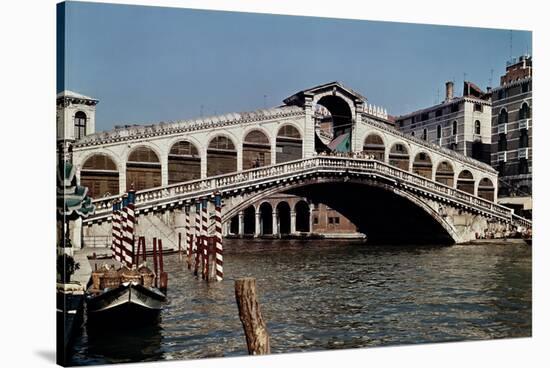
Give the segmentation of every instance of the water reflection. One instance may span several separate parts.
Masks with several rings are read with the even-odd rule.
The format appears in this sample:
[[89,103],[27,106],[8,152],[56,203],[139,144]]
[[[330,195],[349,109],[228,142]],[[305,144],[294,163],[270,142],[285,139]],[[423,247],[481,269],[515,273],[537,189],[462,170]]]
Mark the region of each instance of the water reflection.
[[246,354],[246,345],[234,298],[233,279],[249,275],[257,279],[262,309],[271,337],[272,353],[404,344],[527,336],[531,336],[531,248],[519,245],[504,245],[435,247],[431,246],[370,246],[366,244],[322,241],[316,243],[295,241],[262,242],[247,240],[225,242],[225,278],[224,282],[208,284],[194,277],[176,255],[164,258],[169,275],[169,303],[163,311],[159,323],[136,332],[113,331],[106,333],[84,329],[76,344],[72,364],[76,365],[164,359],[188,359]]

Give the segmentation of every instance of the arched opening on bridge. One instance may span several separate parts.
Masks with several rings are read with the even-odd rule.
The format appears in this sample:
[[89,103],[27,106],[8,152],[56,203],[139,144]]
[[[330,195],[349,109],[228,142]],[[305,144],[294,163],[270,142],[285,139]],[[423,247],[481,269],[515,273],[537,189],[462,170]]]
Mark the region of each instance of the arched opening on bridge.
[[389,164],[404,170],[409,171],[409,156],[408,151],[404,143],[396,143],[390,148],[389,159]]
[[460,172],[460,173],[457,180],[457,189],[472,194],[474,194],[474,186],[475,184],[473,176],[471,172],[467,170],[464,170]]
[[234,144],[228,137],[219,135],[213,138],[210,142],[207,152],[207,176],[215,176],[238,171],[237,170],[237,151]]
[[276,140],[276,162],[279,163],[300,159],[302,158],[302,138],[298,129],[291,125],[283,125],[279,130]]
[[251,235],[255,234],[255,210],[254,206],[249,206],[242,212],[244,212],[243,225],[243,230],[245,235]]
[[230,221],[229,228],[229,233],[233,235],[238,234],[239,232],[239,223],[238,214],[237,216],[233,216]]
[[450,187],[454,187],[454,171],[451,164],[447,161],[443,161],[439,163],[439,164],[436,171],[435,178],[436,181]]
[[276,206],[278,215],[279,229],[279,234],[286,235],[290,234],[291,230],[290,224],[291,220],[290,215],[290,207],[288,203],[284,201],[280,201]]
[[199,153],[195,145],[187,141],[177,141],[171,148],[168,155],[168,184],[172,184],[189,181],[197,179],[200,179],[201,171],[201,161]]
[[385,160],[385,146],[382,139],[379,135],[375,134],[371,134],[366,137],[363,147],[363,152],[368,155],[372,155],[375,159],[384,162]]
[[[328,125],[332,125],[329,131],[332,133],[332,140],[327,145],[331,151],[342,152],[350,152],[352,149],[351,145],[352,139],[352,112],[349,105],[343,98],[332,95],[328,95],[321,98],[317,103],[327,109],[330,114],[330,122],[324,122]],[[319,152],[325,149],[324,145],[317,144],[316,147],[316,151]]]
[[273,216],[272,217],[273,208],[269,202],[264,202],[259,206],[260,216],[260,235],[266,235],[273,234],[273,220],[272,222]]
[[483,198],[492,202],[494,201],[494,197],[495,189],[493,183],[490,179],[486,178],[484,178],[479,182],[478,189],[478,197]]
[[453,243],[453,239],[448,231],[436,217],[437,213],[432,211],[427,204],[423,204],[423,198],[412,195],[405,197],[394,192],[394,187],[390,184],[374,183],[370,181],[361,182],[357,181],[339,181],[330,183],[324,182],[314,183],[285,191],[287,193],[306,198],[313,203],[319,203],[329,207],[342,215],[354,225],[359,233],[367,234],[367,244],[393,244],[408,245],[429,244],[444,245]]
[[271,152],[269,139],[261,130],[253,130],[246,135],[243,142],[243,154],[242,158],[243,162],[243,170],[258,167],[270,165],[271,161]]
[[119,173],[115,163],[107,154],[94,154],[87,159],[84,163],[80,175],[80,181],[82,186],[88,187],[88,195],[92,198],[99,198],[104,196],[119,195]]
[[429,155],[425,152],[419,152],[415,157],[413,164],[413,173],[422,176],[431,180],[432,178],[432,163]]
[[295,206],[296,222],[296,232],[310,232],[310,208],[307,202],[302,200],[297,202]]
[[161,164],[158,155],[149,147],[142,146],[135,148],[130,154],[126,166],[126,188],[130,189],[132,185],[134,189],[138,191],[150,188],[161,186]]

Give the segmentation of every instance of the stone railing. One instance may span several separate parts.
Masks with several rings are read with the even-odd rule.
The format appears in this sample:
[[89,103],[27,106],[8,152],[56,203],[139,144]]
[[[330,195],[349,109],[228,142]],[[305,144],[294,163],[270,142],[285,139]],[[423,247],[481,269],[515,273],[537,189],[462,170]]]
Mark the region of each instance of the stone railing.
[[[312,158],[302,159],[223,175],[139,191],[136,194],[136,207],[138,214],[142,210],[159,206],[165,206],[171,203],[190,201],[206,196],[211,196],[216,190],[229,197],[231,192],[251,187],[260,187],[260,185],[276,185],[281,182],[312,173],[340,173],[344,172],[355,175],[376,175],[393,181],[407,190],[414,192],[420,192],[489,214],[508,221],[512,221],[512,211],[508,208],[495,203],[415,174],[400,169],[377,160],[327,156],[318,156]],[[115,196],[93,200],[97,212],[84,222],[94,221],[94,219],[109,217],[111,213],[113,200],[120,196]]]
[[411,141],[425,148],[434,153],[440,154],[454,160],[462,162],[492,174],[497,174],[497,171],[489,165],[482,162],[456,152],[452,150],[426,141],[417,137],[402,132],[385,124],[364,117],[363,122],[372,125],[389,133],[397,136],[407,141]]

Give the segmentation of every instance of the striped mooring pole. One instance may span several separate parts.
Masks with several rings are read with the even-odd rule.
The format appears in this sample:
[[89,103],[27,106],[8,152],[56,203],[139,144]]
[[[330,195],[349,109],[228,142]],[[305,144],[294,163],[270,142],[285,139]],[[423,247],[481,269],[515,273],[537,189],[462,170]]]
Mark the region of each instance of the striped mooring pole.
[[192,237],[191,236],[190,215],[190,210],[189,206],[185,206],[185,249],[187,260],[188,269],[191,269],[191,253],[192,255],[191,248],[192,246],[191,241]]
[[127,267],[131,268],[133,263],[133,256],[132,252],[133,248],[132,240],[133,236],[133,211],[129,207],[129,198],[128,194],[124,194],[122,201],[122,222],[121,226],[122,230],[122,245],[121,249],[123,258],[122,261]]
[[209,224],[208,209],[208,199],[204,198],[202,201],[202,228],[201,235],[203,251],[202,258],[202,279],[208,279],[208,262],[209,258],[208,252],[209,254],[208,245],[208,230]]
[[223,281],[223,255],[222,232],[222,227],[221,206],[222,208],[221,199],[221,193],[217,192],[216,191],[214,200],[215,202],[215,253],[216,281]]
[[198,274],[199,263],[200,257],[199,249],[201,242],[200,244],[201,216],[201,205],[200,201],[196,203],[195,212],[194,240],[192,251],[195,255],[194,274],[196,277]]
[[122,262],[121,235],[122,237],[121,226],[121,201],[117,199],[113,203],[112,228],[112,241],[111,248],[114,259],[119,262]]

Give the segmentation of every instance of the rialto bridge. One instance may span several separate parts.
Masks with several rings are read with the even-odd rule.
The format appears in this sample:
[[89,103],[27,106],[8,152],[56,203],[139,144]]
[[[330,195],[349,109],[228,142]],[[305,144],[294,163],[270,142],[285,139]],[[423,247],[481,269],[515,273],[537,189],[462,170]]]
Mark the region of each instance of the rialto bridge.
[[[496,203],[498,177],[496,171],[486,164],[398,131],[388,123],[387,114],[383,109],[369,105],[363,96],[335,81],[299,92],[284,100],[284,106],[244,113],[233,113],[191,120],[119,127],[111,131],[88,134],[74,141],[72,157],[81,185],[88,186],[96,207],[96,213],[73,227],[77,246],[82,238],[85,246],[105,246],[109,243],[111,202],[132,186],[137,190],[137,234],[161,237],[171,246],[176,246],[178,234],[183,231],[183,218],[187,208],[194,212],[193,203],[218,191],[222,193],[224,233],[260,235],[311,234],[317,217],[312,216],[319,203],[337,212],[354,225],[355,231],[375,242],[465,242],[489,233],[498,234],[512,227],[531,227],[530,222],[515,216],[511,210]],[[66,122],[76,118],[80,105],[93,104],[85,97],[58,96],[58,109],[63,109]]]

